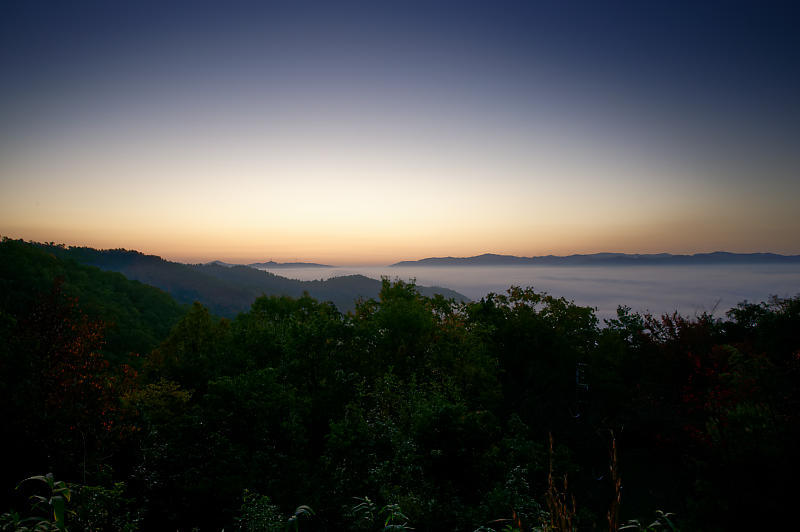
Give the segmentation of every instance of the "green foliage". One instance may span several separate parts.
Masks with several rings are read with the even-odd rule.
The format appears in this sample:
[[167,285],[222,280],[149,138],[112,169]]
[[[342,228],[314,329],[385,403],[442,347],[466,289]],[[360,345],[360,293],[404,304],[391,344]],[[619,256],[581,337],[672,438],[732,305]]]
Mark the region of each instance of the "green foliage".
[[44,485],[44,495],[36,493],[30,496],[31,508],[35,515],[23,519],[17,512],[8,512],[0,516],[0,525],[3,530],[28,531],[66,531],[68,514],[67,505],[71,499],[72,493],[69,486],[63,481],[56,481],[52,473],[30,477],[24,480],[16,489],[20,489],[24,483],[35,482]]
[[[518,286],[469,304],[423,295],[414,283],[382,281],[376,299],[362,299],[348,315],[307,295],[260,297],[232,320],[220,319],[199,303],[172,318],[155,294],[135,300],[142,286],[105,277],[106,273],[71,262],[59,251],[6,240],[0,265],[0,406],[13,458],[2,474],[7,506],[22,508],[15,482],[35,471],[50,471],[71,482],[69,526],[74,529],[227,529],[372,530],[413,528],[417,530],[544,529],[554,526],[553,501],[561,501],[567,528],[606,527],[610,501],[614,501],[613,521],[644,529],[780,529],[792,500],[800,432],[800,297],[741,304],[725,318],[639,315],[624,307],[601,328],[592,309]],[[1,517],[5,527],[55,527],[59,493],[48,493],[30,519],[10,511]],[[108,317],[128,314],[151,336],[142,357],[126,357],[141,340],[123,333],[110,350]],[[609,476],[608,429],[614,432],[620,465]],[[682,519],[660,512],[650,521],[632,521],[656,508],[673,508]],[[105,303],[90,314],[85,303],[97,298]],[[548,432],[559,443],[548,453]],[[128,251],[106,256],[129,260]]]
[[300,524],[314,520],[315,513],[313,509],[306,505],[298,506],[288,518],[281,513],[279,507],[273,504],[268,496],[263,496],[245,489],[243,496],[243,501],[239,513],[241,514],[236,519],[237,528],[244,532],[269,532],[298,531],[305,528]]
[[82,310],[91,318],[97,320],[101,319],[106,325],[104,350],[116,355],[124,355],[130,352],[146,353],[158,344],[166,335],[171,327],[185,311],[169,295],[154,287],[130,281],[118,273],[104,272],[96,267],[82,264],[63,255],[65,250],[56,246],[45,248],[4,238],[0,244],[0,309],[12,315],[21,316],[27,313],[36,305],[38,294],[49,292],[56,280],[60,280],[63,293],[69,297],[79,297]]
[[383,530],[387,532],[392,531],[413,530],[413,528],[409,526],[408,518],[402,512],[402,510],[398,504],[389,504],[384,506],[379,513],[384,519],[383,523],[384,527]]
[[296,508],[293,515],[287,520],[288,528],[297,531],[301,529],[301,523],[313,519],[315,515],[315,513],[312,508],[306,505],[301,505]]
[[374,530],[393,531],[414,530],[409,524],[409,519],[403,512],[399,504],[394,503],[386,505],[379,509],[377,505],[368,497],[360,498],[356,497],[357,504],[350,509],[350,513],[352,521],[351,526],[353,530]]
[[122,482],[117,482],[110,487],[73,485],[73,504],[74,510],[70,527],[75,530],[95,531],[100,530],[111,530],[123,532],[131,532],[138,530],[141,519],[141,512],[134,498],[126,496],[126,485]]
[[125,399],[127,406],[135,411],[141,423],[153,426],[162,426],[184,413],[192,396],[191,392],[182,389],[178,383],[162,379],[157,382],[148,384],[131,392]]
[[243,532],[279,532],[285,530],[286,526],[286,520],[282,515],[278,507],[271,503],[270,497],[257,494],[246,489],[243,494],[240,515],[237,519],[237,528]]
[[204,390],[209,379],[227,372],[229,364],[236,363],[229,358],[225,348],[227,335],[229,331],[229,321],[213,318],[208,310],[196,302],[186,314],[172,329],[169,335],[150,355],[145,369],[151,374],[179,382],[186,388]]
[[619,530],[629,530],[635,532],[678,532],[679,530],[675,523],[673,522],[674,514],[657,510],[655,519],[651,523],[644,525],[640,520],[636,519],[631,520],[619,528]]
[[31,481],[44,485],[45,489],[44,495],[35,493],[29,497],[33,515],[24,518],[14,511],[5,513],[0,516],[0,530],[23,532],[32,531],[65,531],[69,529],[80,531],[110,530],[131,532],[138,529],[138,510],[134,509],[134,499],[126,497],[124,483],[116,483],[110,488],[72,484],[56,480],[51,472],[46,475],[34,476],[24,480],[17,488],[18,490]]

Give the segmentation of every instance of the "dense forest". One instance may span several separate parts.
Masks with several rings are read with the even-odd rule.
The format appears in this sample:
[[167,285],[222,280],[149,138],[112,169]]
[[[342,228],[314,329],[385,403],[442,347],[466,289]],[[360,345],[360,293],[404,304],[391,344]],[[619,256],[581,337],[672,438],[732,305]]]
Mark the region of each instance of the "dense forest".
[[592,309],[520,286],[472,303],[422,295],[413,283],[382,281],[379,296],[357,301],[349,313],[308,296],[258,296],[247,310],[225,319],[200,304],[179,304],[166,292],[28,243],[5,239],[0,246],[0,409],[5,435],[0,526],[5,530],[444,530],[765,530],[791,523],[800,461],[800,297],[739,304],[725,318],[641,315],[620,307],[617,317],[600,324]]

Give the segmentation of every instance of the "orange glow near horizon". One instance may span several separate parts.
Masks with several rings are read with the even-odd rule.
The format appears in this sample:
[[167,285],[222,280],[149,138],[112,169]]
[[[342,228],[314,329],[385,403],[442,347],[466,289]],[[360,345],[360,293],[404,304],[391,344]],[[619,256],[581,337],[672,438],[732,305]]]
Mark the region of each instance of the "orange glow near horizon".
[[[312,262],[346,266],[365,265],[385,265],[404,260],[414,260],[435,256],[465,257],[488,253],[528,256],[607,252],[646,253],[693,253],[723,250],[737,252],[763,251],[761,228],[755,226],[748,235],[698,229],[690,223],[675,223],[665,226],[641,227],[638,232],[624,235],[609,228],[542,227],[541,232],[533,231],[522,245],[517,241],[520,235],[473,231],[469,229],[442,231],[428,239],[400,232],[356,235],[338,234],[334,231],[238,232],[238,239],[229,238],[223,231],[173,232],[134,232],[112,227],[107,230],[41,227],[3,230],[3,236],[36,241],[63,243],[69,246],[87,246],[101,249],[120,248],[133,249],[179,262],[198,263],[214,260],[235,263],[247,263],[273,260],[277,262]],[[774,249],[768,251],[792,254],[794,249]],[[694,243],[688,243],[684,235],[690,232]],[[716,242],[709,247],[704,242]],[[750,245],[741,245],[749,240]]]
[[[604,252],[771,252],[800,255],[798,108],[790,47],[757,48],[774,42],[735,30],[716,49],[703,27],[670,26],[682,39],[642,29],[670,21],[645,16],[625,40],[626,27],[603,26],[598,33],[578,31],[580,18],[567,9],[559,27],[549,16],[532,16],[525,2],[498,9],[486,3],[470,18],[468,6],[416,9],[395,3],[372,2],[352,11],[337,5],[232,8],[223,5],[183,8],[142,9],[138,17],[103,18],[114,12],[71,6],[12,6],[4,20],[4,82],[0,91],[0,235],[100,248],[129,248],[185,262],[307,261],[343,265],[378,265],[433,256],[470,256],[489,252],[523,256]],[[760,58],[749,71],[741,61]]]
[[433,146],[380,128],[368,142],[345,128],[314,138],[315,130],[280,141],[280,148],[264,153],[256,143],[214,145],[210,137],[196,140],[205,148],[198,153],[186,137],[170,145],[148,131],[125,131],[121,139],[93,137],[79,143],[64,137],[42,138],[36,151],[20,148],[0,160],[4,194],[0,198],[0,233],[10,237],[104,248],[129,248],[184,262],[306,261],[344,265],[374,265],[434,256],[470,256],[488,252],[523,256],[601,252],[646,252],[767,251],[792,254],[800,252],[795,236],[800,230],[792,199],[799,186],[791,183],[777,184],[783,194],[759,197],[745,186],[721,188],[714,173],[641,154],[620,161],[611,142],[584,145],[573,138],[575,157],[541,131],[526,132],[535,149],[513,137],[499,139],[496,135],[474,131],[461,134],[445,123],[440,129],[442,140]]

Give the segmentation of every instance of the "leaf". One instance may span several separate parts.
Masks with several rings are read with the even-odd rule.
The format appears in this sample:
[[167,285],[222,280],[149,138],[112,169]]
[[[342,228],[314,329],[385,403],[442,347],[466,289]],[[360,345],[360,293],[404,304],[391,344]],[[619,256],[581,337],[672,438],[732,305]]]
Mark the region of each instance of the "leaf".
[[36,475],[38,476],[32,476],[27,478],[23,480],[17,484],[16,489],[20,489],[21,485],[25,482],[33,480],[43,482],[43,483],[47,483],[47,481],[46,477],[41,475]]
[[52,499],[52,503],[55,523],[58,528],[64,530],[65,528],[65,508],[66,504],[64,498],[60,496],[54,496]]
[[306,505],[302,505],[297,507],[295,511],[295,515],[306,515],[311,516],[315,515],[315,513],[312,508]]

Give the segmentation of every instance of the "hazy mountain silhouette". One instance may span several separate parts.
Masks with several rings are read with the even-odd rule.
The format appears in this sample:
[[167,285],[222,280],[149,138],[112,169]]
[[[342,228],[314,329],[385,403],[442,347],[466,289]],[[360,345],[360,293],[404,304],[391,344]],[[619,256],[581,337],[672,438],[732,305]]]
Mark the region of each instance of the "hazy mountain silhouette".
[[270,269],[293,268],[333,268],[334,266],[330,265],[306,262],[296,262],[280,263],[272,261],[251,263],[247,264],[241,264],[229,263],[217,260],[204,263],[204,265],[209,266],[217,265],[226,267],[243,266],[259,269]]
[[301,268],[305,267],[314,268],[333,268],[334,266],[323,264],[304,262],[296,262],[280,263],[272,261],[260,262],[247,264],[248,267],[272,269],[281,268]]
[[549,255],[545,256],[523,257],[510,255],[486,254],[469,257],[435,257],[412,261],[400,261],[389,266],[481,266],[524,265],[604,265],[660,265],[683,264],[691,265],[710,264],[720,264],[785,263],[800,263],[800,255],[783,255],[771,253],[734,253],[717,251],[712,253],[701,253],[689,255],[676,255],[667,253],[649,254],[604,253],[586,254],[577,254],[566,256]]
[[[381,281],[360,275],[338,277],[322,281],[302,281],[290,279],[248,266],[227,264],[218,262],[191,265],[168,261],[155,255],[146,255],[137,251],[121,249],[102,250],[86,247],[67,247],[49,244],[35,244],[54,255],[97,267],[103,270],[119,272],[129,279],[155,286],[169,293],[180,303],[200,302],[216,314],[222,316],[231,316],[248,309],[254,300],[261,295],[282,295],[300,298],[304,292],[321,301],[332,301],[341,311],[354,310],[356,298],[376,298],[380,291]],[[420,293],[427,296],[438,294],[461,301],[469,301],[465,296],[447,288],[418,286]]]
[[204,264],[207,265],[216,265],[226,267],[232,267],[237,266],[240,264],[228,263],[222,261],[216,260],[215,261],[211,261]]

